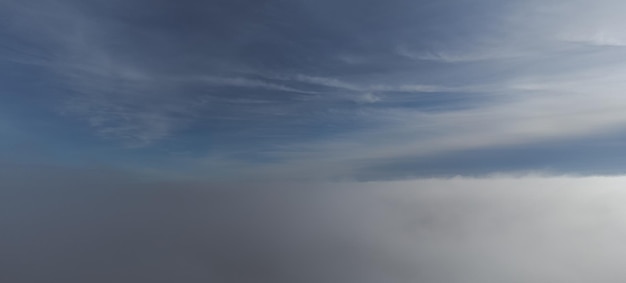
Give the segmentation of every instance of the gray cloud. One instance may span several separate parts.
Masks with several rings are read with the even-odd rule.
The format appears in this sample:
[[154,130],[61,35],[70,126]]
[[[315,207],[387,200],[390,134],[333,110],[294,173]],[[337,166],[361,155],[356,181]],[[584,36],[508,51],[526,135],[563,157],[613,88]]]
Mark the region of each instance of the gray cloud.
[[481,179],[454,178],[396,182],[313,184],[267,184],[263,186],[240,183],[213,185],[183,182],[149,182],[140,177],[104,168],[79,169],[3,165],[0,222],[4,228],[0,240],[3,256],[0,260],[0,279],[9,282],[207,282],[382,282],[539,282],[621,282],[624,275],[619,260],[625,250],[622,241],[626,229],[622,220],[625,195],[621,189],[626,182],[623,177],[496,177]]

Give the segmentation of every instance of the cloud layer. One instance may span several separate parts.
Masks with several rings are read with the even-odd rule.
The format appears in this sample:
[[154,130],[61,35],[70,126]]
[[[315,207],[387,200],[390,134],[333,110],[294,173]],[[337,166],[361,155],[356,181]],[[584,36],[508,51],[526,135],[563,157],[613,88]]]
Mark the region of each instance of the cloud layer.
[[[3,256],[0,262],[0,279],[9,282],[57,282],[78,281],[101,282],[169,282],[174,281],[197,282],[381,282],[540,282],[622,282],[625,275],[620,260],[626,248],[622,241],[626,230],[623,205],[626,195],[622,189],[626,182],[625,177],[544,177],[540,176],[436,179],[396,182],[248,185],[242,183],[218,185],[147,181],[132,175],[100,168],[96,170],[15,166],[3,172],[2,208],[0,222],[5,229],[0,238]],[[32,175],[33,168],[41,173]]]

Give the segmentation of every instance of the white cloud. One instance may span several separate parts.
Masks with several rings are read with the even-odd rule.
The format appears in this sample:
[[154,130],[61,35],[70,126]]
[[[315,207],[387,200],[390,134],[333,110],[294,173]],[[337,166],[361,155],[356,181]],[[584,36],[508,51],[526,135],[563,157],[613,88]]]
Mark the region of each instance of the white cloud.
[[340,79],[322,77],[303,75],[301,74],[294,77],[289,77],[283,78],[289,80],[294,80],[307,83],[315,84],[323,86],[337,88],[354,91],[362,91],[363,88],[355,84],[350,83],[339,80]]
[[466,63],[514,58],[523,56],[528,54],[528,51],[525,52],[509,50],[504,46],[492,46],[478,50],[468,51],[445,51],[447,50],[416,52],[404,46],[400,46],[396,48],[397,54],[412,60],[419,61],[434,61],[448,63]]
[[[448,58],[445,50],[432,56],[450,62],[489,60],[464,71],[473,72],[459,75],[456,70],[449,71],[458,78],[477,77],[475,86],[453,87],[422,85],[363,85],[330,78],[298,76],[296,80],[349,90],[371,93],[390,91],[407,91],[422,92],[451,91],[480,93],[485,100],[471,107],[434,112],[424,112],[412,109],[370,109],[361,111],[361,116],[372,125],[369,129],[354,133],[341,134],[329,139],[293,145],[279,155],[285,162],[264,167],[275,175],[288,171],[287,175],[350,176],[356,171],[378,161],[406,157],[421,157],[466,150],[540,143],[548,141],[562,141],[621,131],[626,128],[626,97],[622,94],[626,86],[626,66],[621,59],[626,53],[621,49],[602,47],[621,45],[623,18],[619,13],[623,4],[613,1],[566,3],[562,1],[550,1],[546,4],[530,3],[519,6],[503,26],[508,32],[477,35],[475,42],[485,43],[454,48],[458,54]],[[587,42],[600,48],[572,44],[562,37],[568,34],[578,36],[581,42]],[[480,76],[484,69],[486,76],[494,73],[489,70],[502,70],[502,75],[494,78]],[[405,49],[398,49],[407,56],[419,56]]]
[[282,91],[289,92],[311,94],[315,94],[316,92],[298,89],[283,85],[271,83],[260,80],[251,79],[239,77],[224,77],[202,76],[196,77],[188,77],[178,80],[186,82],[198,82],[205,83],[210,85],[225,86],[241,87],[246,88],[254,88],[272,90]]
[[366,103],[373,103],[377,102],[381,100],[381,98],[377,96],[372,93],[366,93],[359,97],[360,98],[358,101]]
[[[622,237],[626,234],[625,211],[622,204],[626,199],[626,193],[622,189],[626,183],[625,177],[537,177],[530,176],[515,178],[501,176],[481,179],[463,178],[353,184],[347,186],[357,189],[369,200],[346,210],[352,212],[344,221],[371,241],[372,246],[391,253],[398,262],[409,263],[404,273],[388,271],[396,276],[410,276],[398,282],[418,281],[423,282],[587,282],[619,282],[623,274],[618,260],[626,250]],[[355,207],[363,207],[357,214]]]
[[464,90],[468,90],[470,87],[451,87],[434,85],[412,84],[376,84],[354,83],[348,82],[335,78],[322,77],[305,75],[300,74],[294,77],[282,76],[276,77],[285,80],[291,80],[313,84],[328,87],[341,89],[350,91],[363,92],[408,92],[419,93],[442,92],[446,92]]
[[547,74],[541,80],[533,77],[492,89],[492,99],[487,103],[467,109],[427,112],[403,109],[363,110],[362,117],[374,125],[367,130],[342,134],[320,141],[306,142],[282,147],[275,155],[281,162],[249,168],[256,175],[326,178],[349,178],[362,168],[384,160],[407,157],[426,157],[458,151],[539,143],[549,141],[560,141],[616,132],[626,128],[626,97],[620,94],[624,86],[626,69],[605,69],[583,68],[584,72],[559,73],[553,77]]

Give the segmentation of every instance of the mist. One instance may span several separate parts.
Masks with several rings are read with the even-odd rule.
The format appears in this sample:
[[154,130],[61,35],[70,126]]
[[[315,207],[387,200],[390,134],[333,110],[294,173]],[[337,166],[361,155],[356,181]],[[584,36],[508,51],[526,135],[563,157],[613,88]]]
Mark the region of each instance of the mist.
[[311,183],[303,184],[205,184],[168,181],[146,181],[136,176],[106,169],[31,168],[36,174],[24,167],[3,169],[0,222],[4,230],[0,237],[0,279],[5,282],[366,282],[621,282],[626,276],[619,260],[626,249],[623,239],[626,234],[625,177],[592,177],[500,176],[477,178],[425,179],[412,181]]

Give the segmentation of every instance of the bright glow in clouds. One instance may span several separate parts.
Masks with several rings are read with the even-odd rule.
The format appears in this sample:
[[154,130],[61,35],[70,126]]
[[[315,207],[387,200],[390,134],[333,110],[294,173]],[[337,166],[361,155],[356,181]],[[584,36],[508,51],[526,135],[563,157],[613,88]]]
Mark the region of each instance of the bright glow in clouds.
[[[0,261],[0,270],[4,280],[12,282],[59,282],[70,279],[87,282],[144,282],[148,281],[223,282],[436,282],[461,283],[504,282],[622,282],[625,277],[622,260],[626,247],[624,240],[626,233],[626,177],[546,177],[542,176],[434,179],[392,182],[307,184],[254,187],[232,184],[228,186],[194,185],[180,183],[144,184],[110,172],[103,176],[82,173],[80,178],[58,170],[49,176],[26,180],[14,172],[7,180],[0,202],[6,213],[0,214],[0,223],[6,228],[0,239],[4,256]],[[116,184],[103,185],[102,179],[118,179]],[[68,188],[76,184],[85,187],[80,189]]]

